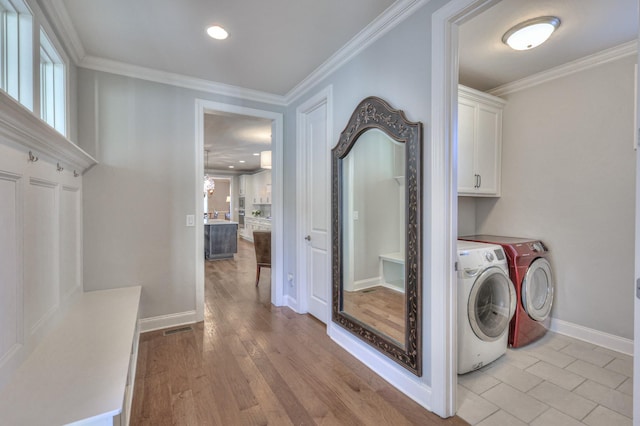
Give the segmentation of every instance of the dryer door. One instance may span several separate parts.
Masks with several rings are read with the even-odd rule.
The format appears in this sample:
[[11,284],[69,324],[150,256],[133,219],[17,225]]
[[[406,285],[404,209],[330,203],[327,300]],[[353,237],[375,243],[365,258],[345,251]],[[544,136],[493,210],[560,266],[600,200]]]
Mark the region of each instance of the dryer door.
[[468,308],[468,315],[471,327],[476,335],[483,341],[494,341],[500,338],[508,329],[510,320],[514,312],[515,300],[515,291],[513,285],[505,272],[497,267],[489,267],[475,281],[469,295]]
[[522,283],[522,302],[525,310],[531,318],[537,321],[544,321],[550,314],[553,302],[554,286],[550,263],[544,258],[537,258],[529,267]]

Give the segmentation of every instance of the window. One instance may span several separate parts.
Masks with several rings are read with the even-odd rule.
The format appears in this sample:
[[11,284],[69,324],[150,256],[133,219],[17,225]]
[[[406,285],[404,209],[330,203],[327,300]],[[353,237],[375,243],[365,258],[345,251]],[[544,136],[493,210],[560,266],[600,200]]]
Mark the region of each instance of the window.
[[57,130],[62,134],[66,134],[66,113],[65,64],[42,28],[40,34],[40,106],[41,118]]
[[0,87],[26,107],[33,111],[33,66],[32,53],[33,37],[32,33],[33,23],[32,13],[22,0],[0,0]]

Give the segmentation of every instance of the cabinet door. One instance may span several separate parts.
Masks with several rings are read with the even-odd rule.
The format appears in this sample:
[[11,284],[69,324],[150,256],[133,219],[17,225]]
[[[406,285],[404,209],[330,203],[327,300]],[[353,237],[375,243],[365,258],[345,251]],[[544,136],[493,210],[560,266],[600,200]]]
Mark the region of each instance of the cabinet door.
[[458,194],[472,196],[500,196],[502,129],[502,110],[505,103],[502,99],[459,85],[458,98]]
[[240,196],[244,196],[246,192],[246,175],[240,175],[239,178],[239,194]]
[[252,198],[254,193],[252,188],[253,182],[253,176],[251,175],[244,175],[245,177],[245,186],[244,190],[245,204],[245,209],[249,209],[248,204],[252,203]]
[[479,104],[477,112],[476,137],[475,164],[474,168],[479,176],[478,182],[477,193],[485,195],[500,195],[501,155],[501,134],[502,112],[500,109],[487,105]]
[[458,104],[458,193],[475,193],[477,182],[474,164],[475,138],[475,124],[477,104],[460,97],[458,98]]

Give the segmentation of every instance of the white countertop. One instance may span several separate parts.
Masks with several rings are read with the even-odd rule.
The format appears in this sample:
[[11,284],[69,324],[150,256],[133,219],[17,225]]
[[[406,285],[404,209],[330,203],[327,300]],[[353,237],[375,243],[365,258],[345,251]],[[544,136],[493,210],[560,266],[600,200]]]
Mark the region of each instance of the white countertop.
[[215,225],[234,224],[238,225],[238,222],[229,221],[222,219],[208,219],[204,221],[205,226],[206,225]]
[[271,222],[271,218],[267,218],[260,216],[257,217],[253,216],[245,216],[245,221],[248,220],[253,220],[267,222]]
[[59,323],[43,340],[16,372],[9,383],[0,392],[0,423],[4,425],[63,425],[89,419],[96,421],[105,420],[120,414],[123,406],[124,394],[137,318],[141,287],[133,287],[82,293],[77,297]]

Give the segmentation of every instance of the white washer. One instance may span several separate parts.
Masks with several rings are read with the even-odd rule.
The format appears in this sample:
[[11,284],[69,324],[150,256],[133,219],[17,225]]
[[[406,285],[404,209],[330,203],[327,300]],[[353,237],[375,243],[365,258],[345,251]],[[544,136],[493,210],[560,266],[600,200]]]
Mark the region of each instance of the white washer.
[[458,297],[458,374],[466,373],[480,368],[497,359],[507,351],[509,324],[516,308],[516,294],[514,286],[509,278],[509,271],[506,257],[501,245],[464,241],[457,241]]

